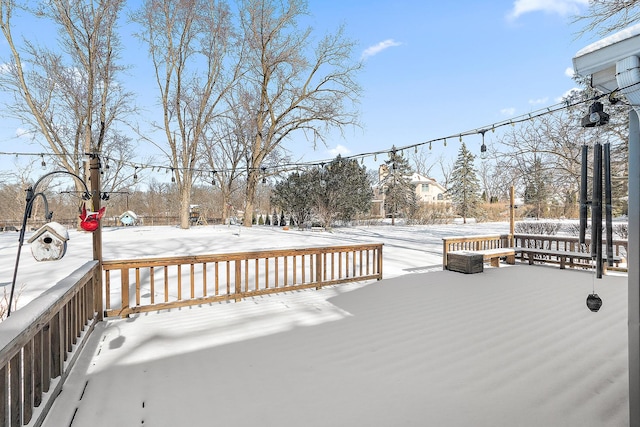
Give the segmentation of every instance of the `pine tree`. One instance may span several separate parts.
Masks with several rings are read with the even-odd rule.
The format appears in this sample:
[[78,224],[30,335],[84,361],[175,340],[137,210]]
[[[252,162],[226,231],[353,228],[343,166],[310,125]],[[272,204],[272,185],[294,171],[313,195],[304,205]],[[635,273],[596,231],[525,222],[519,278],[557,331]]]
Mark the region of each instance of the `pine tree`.
[[381,179],[381,184],[384,190],[385,212],[391,212],[392,225],[395,225],[395,218],[397,214],[403,212],[406,216],[410,216],[417,207],[417,196],[415,191],[415,187],[411,184],[412,171],[408,161],[401,153],[398,153],[394,146],[390,154],[389,159],[385,161],[389,173]]
[[466,146],[463,141],[451,175],[450,183],[452,183],[451,187],[447,189],[447,193],[451,199],[452,203],[456,209],[458,214],[463,217],[463,222],[466,223],[467,218],[475,215],[477,207],[479,201],[480,185],[474,163],[475,157],[471,152],[467,150]]
[[524,200],[525,204],[534,206],[533,207],[530,212],[538,219],[543,216],[548,199],[548,192],[546,187],[546,183],[548,179],[547,174],[544,170],[540,159],[535,159],[532,165],[527,169],[527,173],[524,178],[526,183],[524,195]]
[[287,178],[276,185],[272,194],[271,203],[291,214],[291,224],[295,223],[301,226],[313,216],[321,221],[324,227],[330,227],[335,220],[350,221],[359,213],[368,211],[373,197],[371,186],[365,167],[358,164],[356,160],[343,158],[339,156],[329,164],[300,173],[296,172],[291,174]]

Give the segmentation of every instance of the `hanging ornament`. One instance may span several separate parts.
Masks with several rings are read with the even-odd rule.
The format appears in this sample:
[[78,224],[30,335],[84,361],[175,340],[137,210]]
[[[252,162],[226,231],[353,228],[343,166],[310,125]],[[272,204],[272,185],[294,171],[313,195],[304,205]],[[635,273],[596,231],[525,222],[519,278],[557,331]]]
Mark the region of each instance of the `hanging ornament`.
[[589,294],[586,300],[586,304],[589,309],[593,312],[597,312],[601,307],[603,302],[601,298],[596,293],[592,293],[590,294]]
[[91,211],[87,211],[86,206],[83,205],[82,213],[79,217],[81,220],[81,228],[86,231],[92,232],[96,230],[99,226],[99,222],[105,212],[106,208],[104,206],[96,212]]

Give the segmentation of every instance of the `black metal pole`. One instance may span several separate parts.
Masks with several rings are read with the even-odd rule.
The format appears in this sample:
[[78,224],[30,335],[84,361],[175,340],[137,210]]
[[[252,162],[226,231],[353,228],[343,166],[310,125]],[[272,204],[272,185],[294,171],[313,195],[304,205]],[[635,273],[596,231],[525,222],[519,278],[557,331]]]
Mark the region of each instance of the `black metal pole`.
[[34,199],[33,188],[30,186],[27,190],[26,203],[23,218],[22,224],[19,235],[19,244],[17,252],[12,281],[7,311],[7,317],[11,316],[11,309],[13,302],[14,293],[17,276],[18,267],[20,259],[21,253],[21,249],[23,245],[27,221],[27,218],[30,217],[32,205]]
[[604,153],[603,163],[604,181],[604,193],[605,213],[606,235],[606,254],[608,266],[613,267],[613,244],[612,215],[612,191],[611,174],[610,151],[610,143],[606,143],[603,145]]
[[91,197],[86,183],[76,174],[64,170],[50,172],[44,175],[31,187],[26,190],[27,194],[26,198],[26,202],[22,225],[19,236],[19,243],[13,275],[8,308],[7,309],[7,317],[11,316],[11,310],[14,294],[18,268],[21,254],[21,249],[23,245],[26,229],[27,219],[31,217],[32,208],[36,197],[39,195],[43,198],[45,206],[45,217],[49,220],[52,216],[52,212],[48,212],[48,203],[44,194],[35,192],[37,187],[43,179],[49,176],[60,173],[71,175],[80,181],[83,185],[85,189],[85,194],[83,198]]
[[592,228],[591,251],[592,258],[596,259],[596,278],[602,278],[602,191],[602,145],[597,142],[594,146],[593,179],[593,187],[592,191],[593,195],[592,206]]
[[579,226],[579,242],[582,246],[586,241],[587,215],[588,209],[587,194],[588,168],[587,170],[588,154],[588,147],[586,144],[582,146],[581,180],[580,184],[579,217],[580,221]]

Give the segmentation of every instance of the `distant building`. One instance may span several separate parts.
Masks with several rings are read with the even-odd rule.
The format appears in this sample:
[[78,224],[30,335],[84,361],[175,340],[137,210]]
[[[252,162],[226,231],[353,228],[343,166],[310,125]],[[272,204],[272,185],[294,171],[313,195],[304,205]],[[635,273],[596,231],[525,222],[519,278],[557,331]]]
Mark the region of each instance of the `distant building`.
[[[444,204],[449,202],[445,195],[446,189],[434,179],[417,173],[413,173],[410,178],[411,183],[415,188],[418,203],[425,203]],[[385,193],[385,188],[383,182],[389,172],[388,166],[384,164],[379,167],[378,182],[373,186],[374,196],[372,202],[372,216],[385,218],[386,214],[384,207]]]

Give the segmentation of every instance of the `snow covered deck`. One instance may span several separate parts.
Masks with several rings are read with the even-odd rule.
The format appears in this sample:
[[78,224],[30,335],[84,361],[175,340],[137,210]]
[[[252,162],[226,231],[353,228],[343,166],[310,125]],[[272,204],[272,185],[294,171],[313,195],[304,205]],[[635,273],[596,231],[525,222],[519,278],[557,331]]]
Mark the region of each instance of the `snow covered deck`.
[[605,304],[597,314],[589,311],[584,303],[595,281],[591,272],[560,270],[556,267],[514,265],[468,275],[448,271],[408,274],[365,285],[360,283],[256,297],[236,303],[218,303],[99,322],[45,422],[44,426],[192,426],[215,425],[250,426],[497,426],[628,426],[627,276],[608,275],[594,284]]

